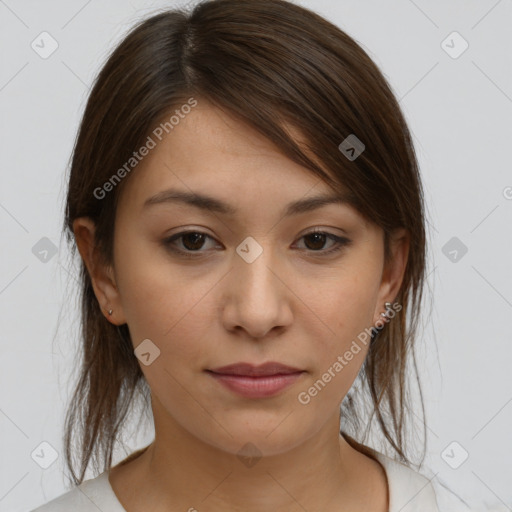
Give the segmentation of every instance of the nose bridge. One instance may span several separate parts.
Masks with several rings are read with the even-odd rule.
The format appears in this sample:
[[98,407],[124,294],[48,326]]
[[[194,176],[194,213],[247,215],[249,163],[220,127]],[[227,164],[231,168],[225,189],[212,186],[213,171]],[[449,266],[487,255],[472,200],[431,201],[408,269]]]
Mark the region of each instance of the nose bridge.
[[276,293],[280,293],[279,286],[279,281],[274,274],[275,259],[273,255],[273,251],[269,244],[260,239],[259,243],[254,237],[248,237],[235,249],[239,260],[235,259],[234,270],[236,274],[235,278],[240,285],[240,290],[249,301],[258,300],[270,300]]
[[272,249],[269,244],[260,243],[252,237],[247,237],[237,248],[232,270],[229,302],[226,306],[229,313],[228,320],[232,327],[237,325],[242,327],[255,337],[261,336],[277,325],[283,325],[289,321],[289,317],[284,313],[289,310],[286,303],[286,288],[278,277],[280,271]]

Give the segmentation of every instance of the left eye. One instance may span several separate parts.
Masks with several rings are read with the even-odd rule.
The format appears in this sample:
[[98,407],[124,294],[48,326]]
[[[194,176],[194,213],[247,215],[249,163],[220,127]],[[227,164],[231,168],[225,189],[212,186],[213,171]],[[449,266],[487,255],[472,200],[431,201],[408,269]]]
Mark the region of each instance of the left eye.
[[[320,231],[315,231],[308,233],[300,238],[309,239],[313,241],[309,243],[314,247],[313,252],[321,252],[324,254],[329,254],[341,250],[345,246],[346,246],[350,243],[349,239],[335,235],[331,233]],[[330,249],[318,251],[319,247],[324,245],[326,240],[330,240],[334,242]]]
[[[177,253],[181,253],[185,256],[196,256],[192,253],[202,253],[207,252],[199,250],[203,247],[206,239],[215,240],[205,233],[197,231],[187,231],[178,233],[164,240],[164,244],[171,250]],[[300,239],[310,240],[306,244],[306,249],[310,249],[313,252],[324,254],[329,254],[340,250],[351,243],[349,239],[335,235],[331,233],[320,231],[313,231],[302,236]],[[322,248],[325,244],[327,240],[331,240],[333,244],[330,249],[322,250]],[[181,244],[182,248],[176,246],[175,242],[181,239]]]

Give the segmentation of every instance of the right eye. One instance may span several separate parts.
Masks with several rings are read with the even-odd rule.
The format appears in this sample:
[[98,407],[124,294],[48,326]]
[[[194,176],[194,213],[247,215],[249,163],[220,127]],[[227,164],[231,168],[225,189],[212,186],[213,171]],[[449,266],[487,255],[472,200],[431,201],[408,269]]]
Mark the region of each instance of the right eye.
[[[186,257],[195,257],[207,251],[201,251],[206,239],[215,240],[205,233],[193,230],[188,231],[185,231],[175,234],[164,240],[164,244],[172,251]],[[175,242],[181,239],[181,247],[177,247]]]

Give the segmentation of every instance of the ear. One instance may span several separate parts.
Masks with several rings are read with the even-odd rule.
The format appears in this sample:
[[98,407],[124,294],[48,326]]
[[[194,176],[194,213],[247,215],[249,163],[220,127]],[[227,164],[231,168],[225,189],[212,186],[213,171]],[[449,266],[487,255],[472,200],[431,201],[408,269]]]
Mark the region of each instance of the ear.
[[385,262],[374,315],[374,326],[378,319],[382,320],[381,313],[385,312],[385,302],[393,302],[399,292],[403,279],[408,259],[410,244],[410,237],[408,233],[403,227],[394,231],[390,237],[389,243],[391,255],[389,261]]
[[[93,289],[101,309],[108,321],[116,325],[121,325],[126,323],[121,303],[119,291],[116,284],[113,268],[104,264],[99,256],[99,251],[95,243],[95,225],[91,218],[85,217],[81,217],[76,219],[73,223],[73,229],[78,249],[91,278]],[[113,311],[112,316],[107,313],[111,308]]]

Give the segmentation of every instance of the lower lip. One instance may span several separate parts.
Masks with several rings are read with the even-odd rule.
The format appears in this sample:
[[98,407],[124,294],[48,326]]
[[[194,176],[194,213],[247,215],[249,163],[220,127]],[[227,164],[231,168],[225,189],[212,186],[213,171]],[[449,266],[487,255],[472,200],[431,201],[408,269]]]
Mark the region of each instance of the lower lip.
[[266,376],[255,377],[223,374],[219,374],[209,371],[209,374],[233,392],[248,398],[263,398],[275,395],[286,388],[290,386],[298,380],[304,372]]

